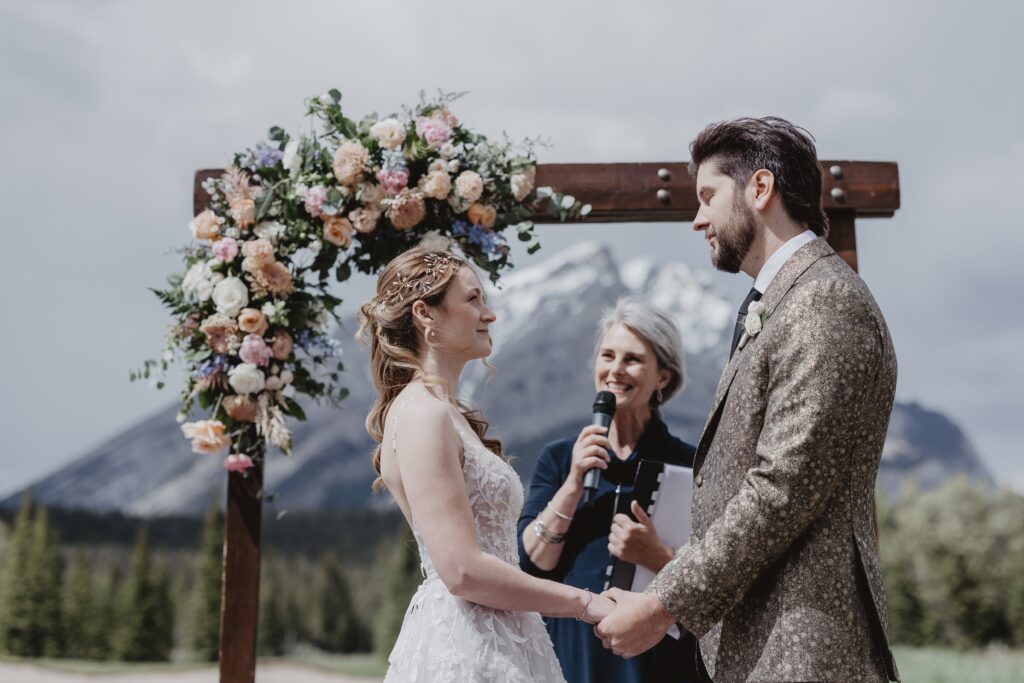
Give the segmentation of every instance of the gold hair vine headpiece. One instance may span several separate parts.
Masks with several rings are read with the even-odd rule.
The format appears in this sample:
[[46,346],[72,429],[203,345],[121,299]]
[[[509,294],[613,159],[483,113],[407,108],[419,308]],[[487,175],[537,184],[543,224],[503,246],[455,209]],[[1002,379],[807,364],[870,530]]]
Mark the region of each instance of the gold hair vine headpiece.
[[432,252],[424,255],[425,274],[419,278],[412,279],[402,275],[397,276],[396,281],[381,295],[379,306],[381,310],[403,303],[407,297],[420,298],[425,297],[435,283],[447,273],[449,268],[461,266],[465,261],[448,253],[440,254]]

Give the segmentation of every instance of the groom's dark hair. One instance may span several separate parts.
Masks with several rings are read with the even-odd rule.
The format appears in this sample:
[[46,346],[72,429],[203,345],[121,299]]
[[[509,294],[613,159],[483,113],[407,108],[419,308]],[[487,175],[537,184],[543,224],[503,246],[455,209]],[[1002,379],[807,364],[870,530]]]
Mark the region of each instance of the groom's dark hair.
[[700,164],[713,157],[721,173],[731,177],[738,186],[745,186],[755,172],[763,168],[771,172],[784,208],[793,220],[804,224],[818,235],[828,234],[828,219],[821,202],[822,176],[813,138],[806,130],[778,117],[742,118],[710,124],[690,144],[690,172],[695,175]]

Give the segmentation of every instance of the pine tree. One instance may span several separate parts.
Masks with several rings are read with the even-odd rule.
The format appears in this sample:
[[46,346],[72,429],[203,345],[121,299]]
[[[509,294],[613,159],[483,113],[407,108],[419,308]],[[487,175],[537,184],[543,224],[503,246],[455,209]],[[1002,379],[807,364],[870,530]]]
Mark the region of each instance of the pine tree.
[[153,577],[152,615],[152,636],[154,644],[154,652],[158,661],[169,661],[174,644],[175,618],[175,612],[171,594],[170,578],[165,568],[159,568]]
[[224,522],[223,516],[218,507],[214,505],[208,509],[203,528],[200,550],[196,560],[195,583],[192,599],[191,612],[190,645],[196,657],[204,661],[217,661],[219,654],[219,640]]
[[132,555],[131,570],[121,597],[119,632],[116,644],[116,652],[119,658],[128,661],[167,661],[171,647],[169,635],[162,628],[161,602],[160,593],[151,563],[146,532],[144,528],[139,532]]
[[63,562],[57,533],[50,523],[47,507],[39,506],[36,511],[33,528],[32,560],[31,560],[32,572],[29,583],[35,613],[37,648],[38,654],[49,657],[59,657],[64,655],[64,632],[62,603],[63,583]]
[[66,656],[76,659],[98,659],[96,643],[98,625],[97,620],[97,603],[93,586],[92,568],[83,560],[79,560],[72,566],[66,586],[64,612],[65,618]]
[[282,592],[283,586],[278,568],[269,556],[264,558],[264,565],[261,572],[258,635],[258,654],[262,656],[282,656],[286,651],[285,597]]
[[3,589],[0,598],[0,643],[6,652],[18,656],[38,656],[33,650],[32,637],[35,616],[28,584],[31,572],[32,548],[32,518],[33,506],[30,492],[26,491],[16,514],[8,550],[3,578]]
[[375,625],[374,648],[377,652],[386,655],[391,651],[397,638],[409,602],[421,580],[420,563],[414,539],[410,529],[404,525],[387,558],[384,570],[384,594]]
[[370,636],[355,610],[348,581],[336,556],[329,552],[321,561],[320,568],[322,579],[321,597],[318,601],[321,608],[321,617],[319,627],[319,646],[329,652],[350,653],[368,650]]

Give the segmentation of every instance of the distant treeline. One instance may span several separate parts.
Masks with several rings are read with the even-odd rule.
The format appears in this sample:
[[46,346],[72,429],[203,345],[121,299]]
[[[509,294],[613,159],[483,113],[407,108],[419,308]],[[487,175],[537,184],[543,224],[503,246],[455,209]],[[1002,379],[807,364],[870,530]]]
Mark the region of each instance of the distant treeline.
[[[362,562],[372,559],[372,553],[380,539],[393,537],[404,522],[399,512],[364,509],[317,511],[300,510],[280,512],[265,504],[262,528],[262,546],[274,553],[318,557],[331,550],[346,562]],[[98,513],[85,510],[48,507],[49,519],[64,547],[115,546],[131,547],[142,528],[146,529],[149,543],[154,549],[193,550],[199,546],[203,517],[181,515],[146,518],[130,516],[117,512]],[[0,520],[13,527],[16,510],[0,508]]]
[[[202,521],[185,518],[139,520],[121,516],[52,510],[33,504],[27,495],[15,515],[0,523],[0,651],[17,656],[136,661],[179,659],[210,661],[217,659],[220,605],[223,516],[213,507]],[[390,651],[410,596],[420,580],[418,556],[407,529],[399,530],[396,515],[364,512],[297,515],[265,521],[260,596],[259,653],[280,656],[301,643],[331,652]]]

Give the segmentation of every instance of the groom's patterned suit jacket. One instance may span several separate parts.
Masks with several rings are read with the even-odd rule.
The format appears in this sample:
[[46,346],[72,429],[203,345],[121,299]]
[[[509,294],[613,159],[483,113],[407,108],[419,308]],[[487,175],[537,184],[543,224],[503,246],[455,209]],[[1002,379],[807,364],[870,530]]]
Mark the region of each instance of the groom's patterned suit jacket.
[[882,681],[899,678],[888,644],[884,592],[872,519],[874,484],[895,393],[896,359],[886,323],[866,285],[820,237],[797,250],[774,277],[763,297],[767,316],[762,330],[736,351],[724,371],[695,457],[691,539],[648,587],[685,628],[698,636],[704,664],[716,683],[740,681]]

